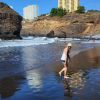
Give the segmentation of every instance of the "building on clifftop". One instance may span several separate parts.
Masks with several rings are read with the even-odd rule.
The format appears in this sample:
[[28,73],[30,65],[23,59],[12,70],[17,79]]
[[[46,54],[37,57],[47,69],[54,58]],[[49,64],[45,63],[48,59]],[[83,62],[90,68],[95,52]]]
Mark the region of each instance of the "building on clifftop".
[[67,12],[72,12],[76,11],[79,5],[80,0],[58,0],[58,8],[61,8],[66,9]]
[[31,20],[33,20],[38,17],[38,6],[36,5],[30,5],[24,8],[23,9],[23,15],[24,19]]

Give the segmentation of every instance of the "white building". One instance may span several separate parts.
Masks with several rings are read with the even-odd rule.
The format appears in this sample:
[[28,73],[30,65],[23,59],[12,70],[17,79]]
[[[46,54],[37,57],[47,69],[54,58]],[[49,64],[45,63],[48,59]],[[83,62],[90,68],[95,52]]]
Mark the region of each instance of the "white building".
[[38,6],[36,5],[30,5],[24,8],[23,9],[23,16],[24,18],[29,20],[33,20],[38,17]]
[[81,0],[58,0],[58,8],[62,8],[67,10],[65,11],[71,12],[76,11],[79,5],[80,1]]

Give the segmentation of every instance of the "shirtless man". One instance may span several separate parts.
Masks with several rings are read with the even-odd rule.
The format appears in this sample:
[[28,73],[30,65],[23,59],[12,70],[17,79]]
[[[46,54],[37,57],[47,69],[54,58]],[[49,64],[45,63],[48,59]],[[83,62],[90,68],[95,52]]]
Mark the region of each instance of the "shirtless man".
[[59,73],[60,77],[63,71],[64,73],[64,78],[70,78],[67,76],[67,72],[68,64],[70,60],[70,55],[69,54],[72,47],[72,44],[70,43],[69,42],[65,48],[64,47],[63,53],[61,59],[62,62],[64,67],[63,67]]

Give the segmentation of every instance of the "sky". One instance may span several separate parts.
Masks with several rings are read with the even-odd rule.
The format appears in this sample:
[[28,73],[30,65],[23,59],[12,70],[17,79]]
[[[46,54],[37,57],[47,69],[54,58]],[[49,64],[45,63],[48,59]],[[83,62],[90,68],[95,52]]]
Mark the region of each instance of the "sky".
[[[39,15],[49,13],[52,8],[57,8],[58,3],[56,2],[59,0],[0,0],[0,2],[4,2],[10,6],[12,6],[14,10],[18,12],[19,14],[23,16],[23,8],[29,5],[38,5],[39,7]],[[81,6],[85,6],[86,10],[91,10],[92,9],[96,10],[100,10],[100,0],[80,0],[80,4]]]

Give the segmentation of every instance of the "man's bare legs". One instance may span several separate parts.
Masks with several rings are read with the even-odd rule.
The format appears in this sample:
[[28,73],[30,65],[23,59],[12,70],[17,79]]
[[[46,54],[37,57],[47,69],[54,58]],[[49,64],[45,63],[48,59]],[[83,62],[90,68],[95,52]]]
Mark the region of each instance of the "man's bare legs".
[[64,78],[69,78],[67,75],[68,67],[68,63],[67,63],[65,64],[64,65],[65,68],[64,73]]
[[64,78],[68,78],[67,75],[67,74],[68,62],[67,64],[65,63],[64,62],[64,67],[59,73],[60,77],[63,71],[64,73]]

